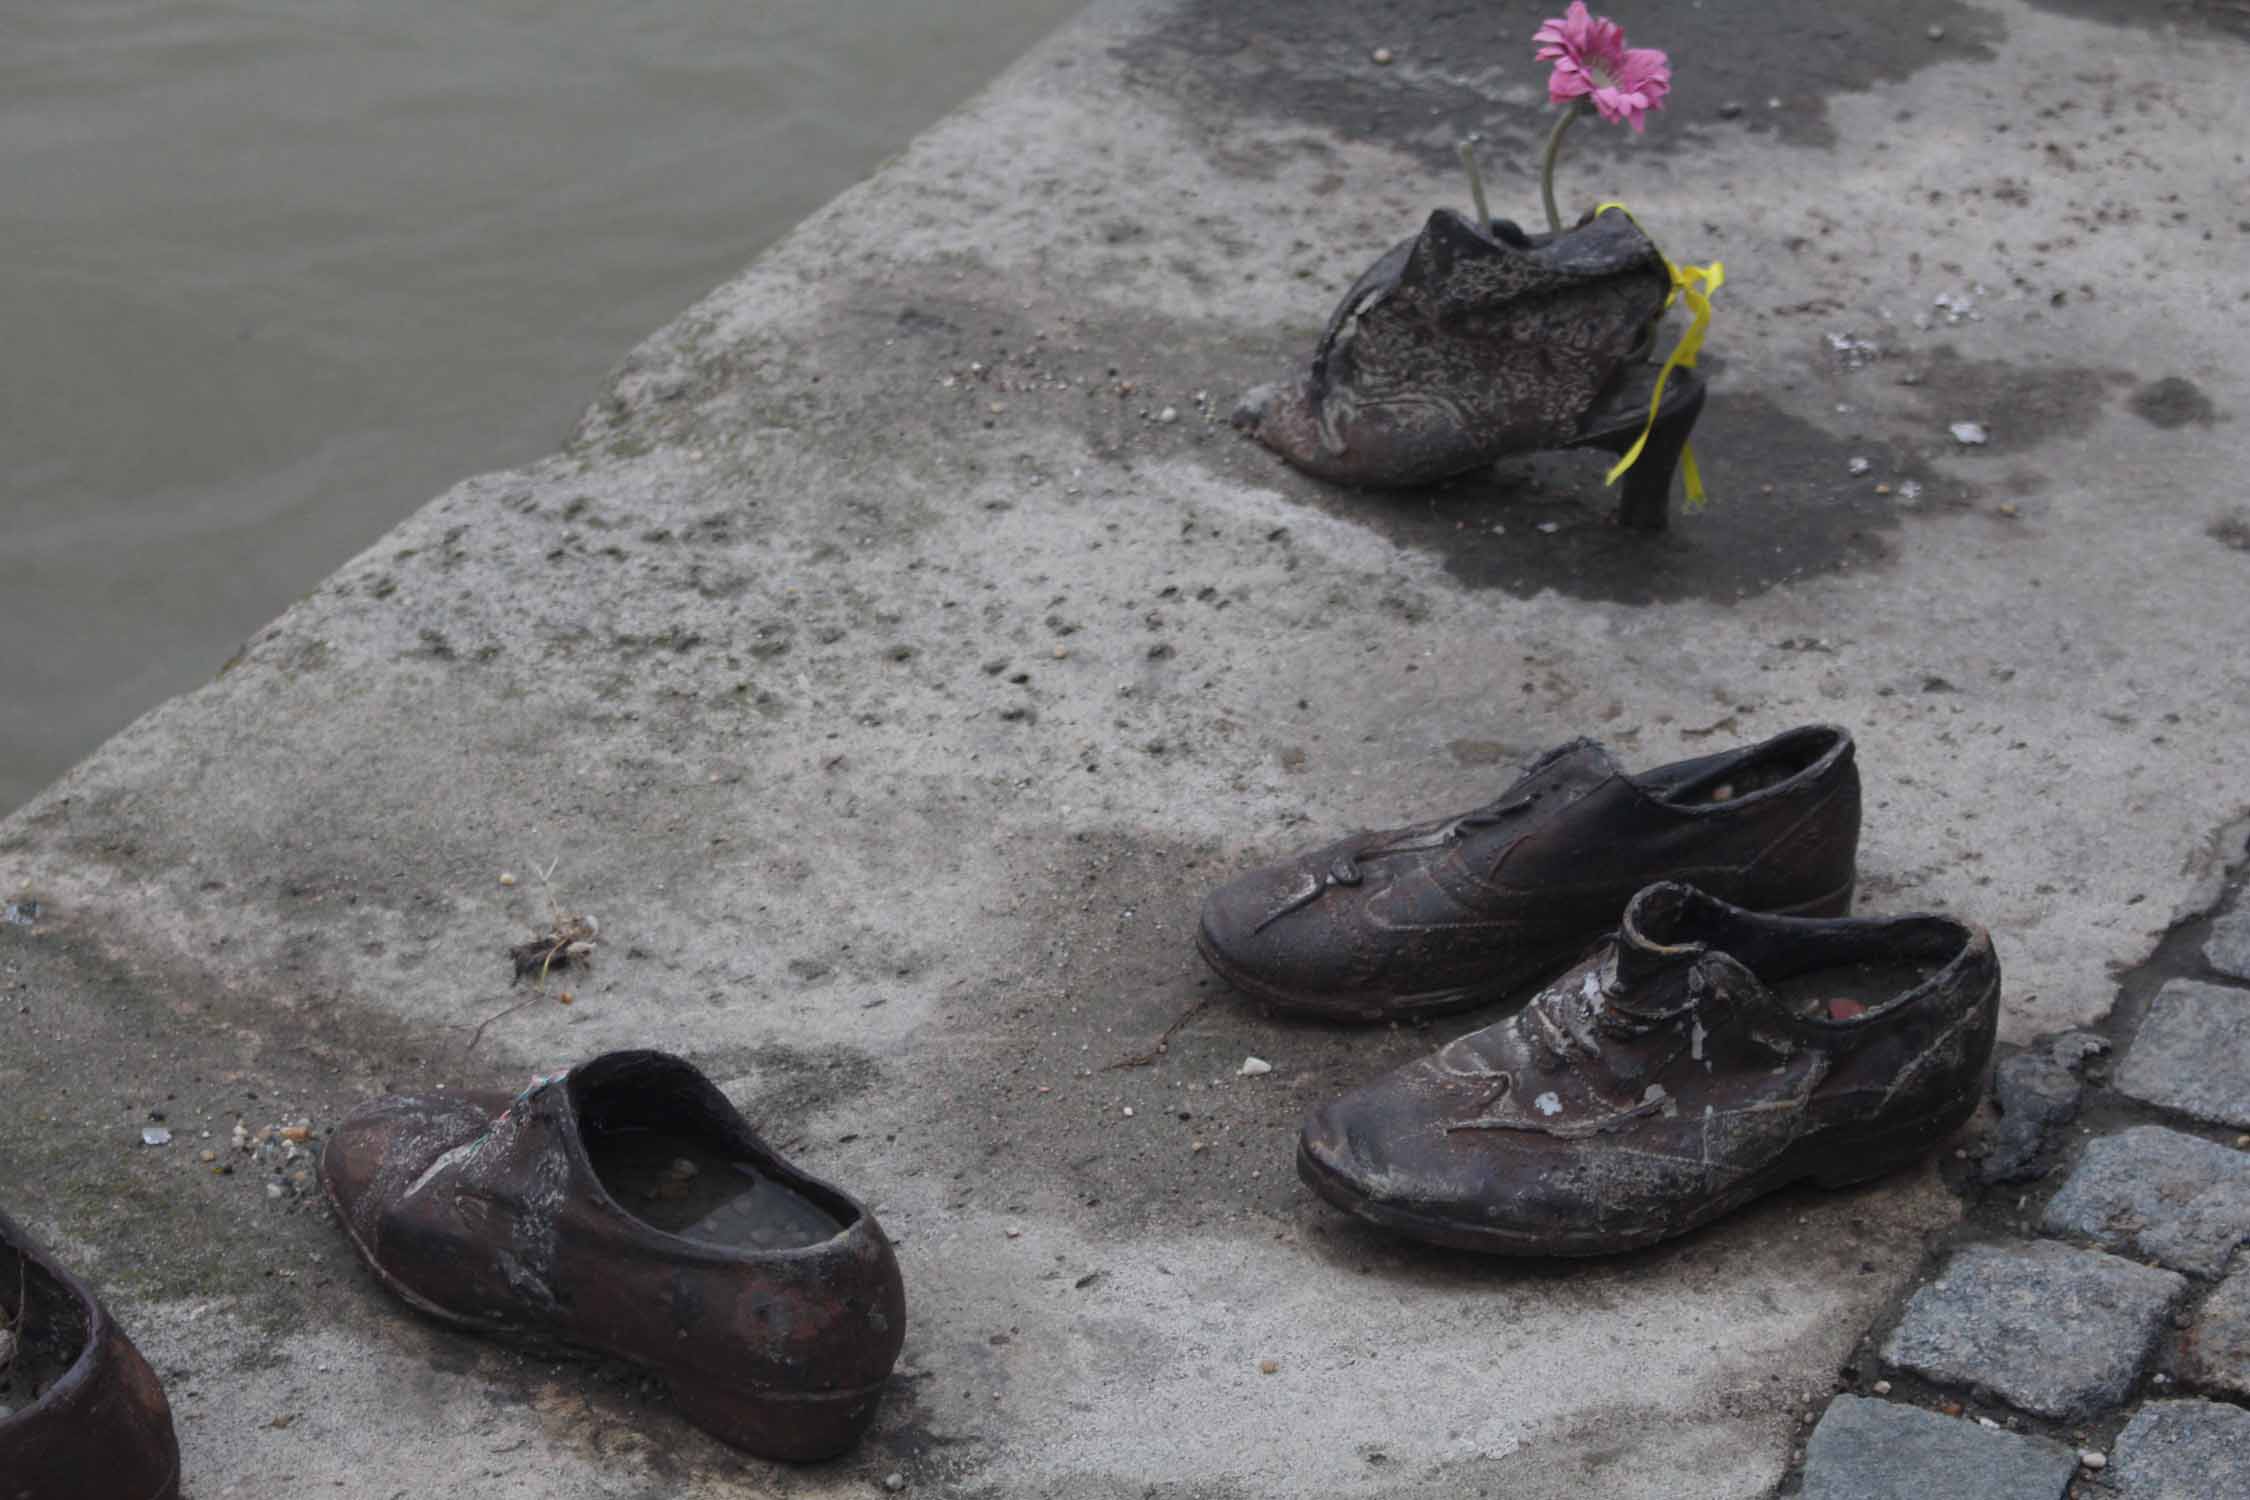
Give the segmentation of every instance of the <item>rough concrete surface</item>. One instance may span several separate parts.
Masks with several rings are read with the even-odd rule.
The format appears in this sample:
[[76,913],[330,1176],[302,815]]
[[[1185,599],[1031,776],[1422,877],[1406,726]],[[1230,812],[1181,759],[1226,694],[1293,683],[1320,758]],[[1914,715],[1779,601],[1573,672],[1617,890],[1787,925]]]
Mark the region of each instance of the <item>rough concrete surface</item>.
[[2182,1341],[2178,1362],[2181,1377],[2193,1388],[2210,1390],[2237,1399],[2250,1398],[2250,1265],[2241,1264],[2209,1294]]
[[2250,1238],[2250,1154],[2158,1126],[2138,1126],[2089,1142],[2063,1185],[2046,1208],[2042,1224],[2047,1233],[2083,1238],[2109,1250],[2207,1277],[2221,1275],[2236,1247]]
[[2250,1410],[2214,1402],[2183,1400],[2150,1402],[2137,1411],[2117,1440],[2114,1490],[2124,1500],[2214,1500],[2218,1497],[2250,1494]]
[[[1584,1266],[1494,1265],[1387,1244],[1316,1205],[1289,1170],[1294,1125],[1313,1103],[1444,1038],[1267,1023],[1205,981],[1188,940],[1198,896],[1219,876],[1334,830],[1473,805],[1537,749],[1590,732],[1640,766],[1822,719],[1854,728],[1868,787],[1862,908],[1951,908],[1990,925],[2006,966],[2011,1040],[2086,1022],[2230,851],[2214,832],[2250,809],[2250,556],[2228,541],[2241,461],[2243,48],[2198,8],[1915,1],[1846,16],[1723,0],[1634,23],[1682,69],[1676,105],[1641,138],[1582,124],[1563,172],[1569,200],[1624,197],[1676,258],[1728,261],[1698,447],[1715,503],[1654,542],[1617,533],[1591,456],[1523,458],[1432,495],[1350,495],[1290,474],[1223,426],[1235,393],[1302,356],[1342,287],[1435,204],[1463,202],[1451,142],[1485,129],[1499,212],[1533,217],[1525,148],[1543,126],[1527,39],[1542,10],[1107,1],[631,356],[561,454],[447,492],[260,632],[208,687],[157,709],[0,827],[0,893],[41,903],[35,925],[0,924],[0,1174],[10,1205],[109,1293],[175,1394],[191,1495],[378,1497],[463,1486],[491,1495],[860,1494],[894,1470],[917,1490],[1014,1496],[1760,1496],[1785,1472],[1802,1413],[1957,1208],[1927,1169],[1851,1194],[1789,1193],[1676,1246]],[[282,1159],[233,1151],[233,1121],[328,1123],[386,1083],[498,1082],[625,1043],[689,1053],[811,1168],[854,1185],[899,1237],[911,1303],[906,1372],[862,1455],[803,1473],[743,1460],[700,1438],[623,1371],[524,1360],[410,1318],[365,1277]],[[506,950],[563,911],[600,919],[596,968],[467,1043],[515,1000]],[[1206,999],[1152,1066],[1109,1071]],[[160,1110],[174,1144],[138,1144]]]
[[1892,1402],[1841,1394],[1830,1404],[1808,1442],[1801,1500],[2061,1500],[2078,1463],[2075,1452],[2051,1440],[1982,1428],[1979,1424]]
[[2123,1400],[2157,1340],[2166,1315],[2188,1288],[2185,1277],[2106,1254],[2038,1240],[2023,1246],[1971,1246],[1953,1253],[1935,1278],[1912,1295],[1899,1325],[1881,1346],[1884,1362],[1941,1383],[1970,1387],[2034,1414],[2060,1420],[2093,1416]]
[[2175,978],[2165,983],[2155,996],[2116,1073],[2115,1086],[2123,1093],[2209,1122],[2250,1127],[2250,989]]

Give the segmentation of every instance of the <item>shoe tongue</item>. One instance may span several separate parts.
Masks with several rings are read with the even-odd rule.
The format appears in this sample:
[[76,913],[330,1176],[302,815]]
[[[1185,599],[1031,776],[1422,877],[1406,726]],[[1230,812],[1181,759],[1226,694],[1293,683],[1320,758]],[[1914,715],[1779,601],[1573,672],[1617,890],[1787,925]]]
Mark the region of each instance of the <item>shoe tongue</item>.
[[1662,882],[1639,892],[1627,906],[1616,940],[1617,1008],[1646,1018],[1666,1014],[1722,988],[1733,994],[1763,989],[1752,970],[1728,953],[1712,945],[1712,902],[1692,887]]

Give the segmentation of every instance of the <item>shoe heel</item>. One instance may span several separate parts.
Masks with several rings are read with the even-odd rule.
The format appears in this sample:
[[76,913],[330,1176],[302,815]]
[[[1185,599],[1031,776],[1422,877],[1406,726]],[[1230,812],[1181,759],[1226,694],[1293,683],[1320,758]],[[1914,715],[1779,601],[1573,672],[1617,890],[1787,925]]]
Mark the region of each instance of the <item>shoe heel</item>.
[[1815,918],[1836,918],[1849,916],[1855,896],[1856,882],[1848,882],[1838,890],[1803,904],[1772,909],[1771,914],[1789,916]]
[[1701,380],[1685,370],[1675,372],[1674,379],[1687,383],[1688,389],[1672,409],[1659,414],[1640,457],[1624,477],[1618,513],[1619,524],[1625,529],[1653,533],[1668,529],[1669,499],[1674,473],[1705,400],[1705,388]]
[[1816,1146],[1824,1161],[1808,1174],[1818,1186],[1831,1189],[1847,1188],[1888,1176],[1925,1158],[1951,1138],[1975,1112],[1982,1098],[1981,1088],[1964,1089],[1961,1103],[1935,1119],[1864,1139],[1840,1150],[1833,1146]]
[[852,1390],[811,1393],[791,1393],[671,1381],[672,1401],[684,1417],[726,1444],[764,1458],[788,1462],[811,1462],[836,1456],[855,1445],[872,1421],[887,1381]]

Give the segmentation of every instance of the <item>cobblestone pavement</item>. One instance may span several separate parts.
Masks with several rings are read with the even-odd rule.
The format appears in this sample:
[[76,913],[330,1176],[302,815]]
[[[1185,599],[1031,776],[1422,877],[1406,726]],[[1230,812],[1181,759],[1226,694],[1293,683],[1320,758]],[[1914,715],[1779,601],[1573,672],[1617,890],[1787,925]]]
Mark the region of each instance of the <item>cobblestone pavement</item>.
[[2185,922],[2122,987],[2111,1038],[2089,1031],[2036,1040],[1998,1063],[1987,1127],[1952,1163],[1976,1207],[1845,1375],[1856,1391],[1837,1395],[1812,1428],[1801,1474],[1782,1490],[1809,1500],[2242,1500],[2250,1495],[2250,1373],[2250,1133],[2250,1047],[2250,872],[2238,876],[2212,915]]

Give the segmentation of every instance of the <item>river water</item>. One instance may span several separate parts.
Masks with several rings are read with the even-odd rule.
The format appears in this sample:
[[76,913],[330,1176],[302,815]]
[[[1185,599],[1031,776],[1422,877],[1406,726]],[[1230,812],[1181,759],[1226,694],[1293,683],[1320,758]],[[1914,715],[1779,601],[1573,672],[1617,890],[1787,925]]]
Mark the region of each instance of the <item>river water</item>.
[[0,0],[0,815],[17,805],[144,709],[207,680],[246,637],[341,562],[455,480],[550,452],[624,352],[978,88],[1080,3],[1068,0]]

